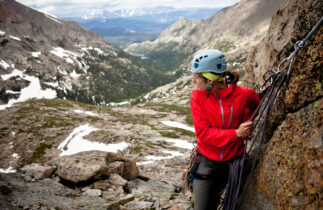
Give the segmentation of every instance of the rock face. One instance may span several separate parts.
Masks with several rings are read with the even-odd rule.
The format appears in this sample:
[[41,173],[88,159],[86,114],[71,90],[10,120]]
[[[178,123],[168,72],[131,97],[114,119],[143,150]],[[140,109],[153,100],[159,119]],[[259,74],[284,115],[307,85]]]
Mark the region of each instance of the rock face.
[[[323,33],[322,27],[309,39],[304,47],[297,53],[292,66],[289,79],[282,88],[271,111],[266,132],[265,140],[267,144],[263,146],[262,155],[256,169],[253,182],[248,197],[244,203],[245,209],[252,209],[252,206],[262,206],[263,203],[267,203],[268,209],[319,209],[322,204],[321,194],[322,190],[322,178],[320,174],[323,169],[320,163],[322,159],[322,59],[323,52],[322,48]],[[279,63],[293,51],[293,46],[297,40],[302,40],[322,16],[321,5],[316,1],[294,1],[284,1],[281,7],[273,17],[267,36],[261,42],[249,55],[247,62],[247,72],[244,80],[245,84],[256,89],[261,86],[263,73],[268,70],[276,71]],[[253,198],[263,198],[258,200]]]

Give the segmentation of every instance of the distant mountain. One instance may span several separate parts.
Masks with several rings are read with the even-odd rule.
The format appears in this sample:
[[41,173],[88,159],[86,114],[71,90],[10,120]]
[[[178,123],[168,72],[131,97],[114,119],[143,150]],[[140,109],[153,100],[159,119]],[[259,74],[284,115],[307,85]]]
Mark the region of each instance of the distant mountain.
[[46,94],[45,90],[49,91],[53,96],[94,104],[106,104],[113,101],[120,101],[124,99],[132,98],[167,82],[169,77],[138,57],[131,56],[115,46],[106,43],[102,37],[82,27],[76,23],[42,13],[11,0],[2,0],[0,4],[0,101],[5,104],[9,101],[15,99],[20,100],[24,97],[35,97]]
[[64,17],[64,19],[73,20],[81,24],[86,23],[89,21],[93,22],[94,21],[98,21],[105,22],[105,21],[114,19],[133,20],[146,21],[158,23],[163,23],[170,24],[175,22],[181,17],[183,17],[194,20],[201,20],[209,17],[213,15],[222,8],[185,8],[181,9],[172,7],[157,6],[159,7],[146,8],[126,9],[116,10],[111,12],[109,11],[98,12],[90,11],[81,17]]
[[[167,69],[171,68],[175,71],[176,69],[183,72],[187,70],[185,65],[180,65],[188,63],[193,55],[198,50],[208,48],[216,48],[222,50],[226,56],[231,68],[235,68],[242,67],[247,57],[247,52],[263,38],[269,26],[270,21],[273,14],[280,6],[282,0],[243,0],[232,6],[224,8],[211,17],[200,21],[194,21],[182,18],[175,23],[164,30],[156,40],[151,42],[147,41],[139,44],[135,43],[126,48],[126,52],[139,53],[144,54]],[[234,63],[239,65],[233,65]]]
[[[118,18],[118,19],[95,20],[80,21],[79,23],[86,28],[90,30],[98,33],[103,36],[108,36],[123,35],[125,31],[127,34],[142,33],[159,33],[166,28],[169,24],[149,21],[150,19],[143,20],[139,20],[127,19]],[[119,29],[121,33],[114,33]]]
[[[123,47],[135,42],[140,42],[148,40],[151,40],[152,37],[156,38],[159,33],[183,17],[193,20],[201,20],[212,16],[222,8],[191,8],[179,9],[171,7],[154,7],[154,8],[124,9],[111,12],[106,11],[102,12],[90,12],[81,17],[67,17],[66,19],[72,20],[77,22],[86,28],[103,36],[110,42],[114,43],[118,46]],[[119,37],[124,36],[130,41],[126,43],[111,37]]]

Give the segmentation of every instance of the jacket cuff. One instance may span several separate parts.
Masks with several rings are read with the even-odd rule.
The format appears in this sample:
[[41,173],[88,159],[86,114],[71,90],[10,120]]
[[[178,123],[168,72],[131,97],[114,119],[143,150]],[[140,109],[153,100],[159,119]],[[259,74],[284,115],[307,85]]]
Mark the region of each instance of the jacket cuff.
[[230,140],[235,142],[238,138],[236,134],[236,129],[230,129]]

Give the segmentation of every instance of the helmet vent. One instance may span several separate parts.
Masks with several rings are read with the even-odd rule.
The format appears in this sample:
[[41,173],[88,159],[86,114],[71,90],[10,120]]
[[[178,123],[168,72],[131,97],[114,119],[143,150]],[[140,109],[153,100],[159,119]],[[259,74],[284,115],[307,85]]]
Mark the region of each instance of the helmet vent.
[[222,74],[222,73],[227,71],[227,66],[225,57],[221,51],[214,49],[210,49],[199,53],[192,59],[191,66],[191,72],[193,73],[212,72],[210,73]]

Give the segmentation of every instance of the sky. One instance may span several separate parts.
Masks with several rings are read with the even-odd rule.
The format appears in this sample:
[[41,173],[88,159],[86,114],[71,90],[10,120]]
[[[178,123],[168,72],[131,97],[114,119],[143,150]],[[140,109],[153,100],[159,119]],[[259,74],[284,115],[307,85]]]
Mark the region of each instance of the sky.
[[39,10],[43,12],[48,13],[60,17],[65,17],[80,16],[90,11],[96,11],[98,12],[104,10],[110,11],[122,9],[130,9],[147,7],[164,6],[170,6],[178,8],[197,7],[204,7],[211,8],[226,7],[235,4],[241,0],[67,0],[69,1],[63,0],[15,0],[25,5]]

